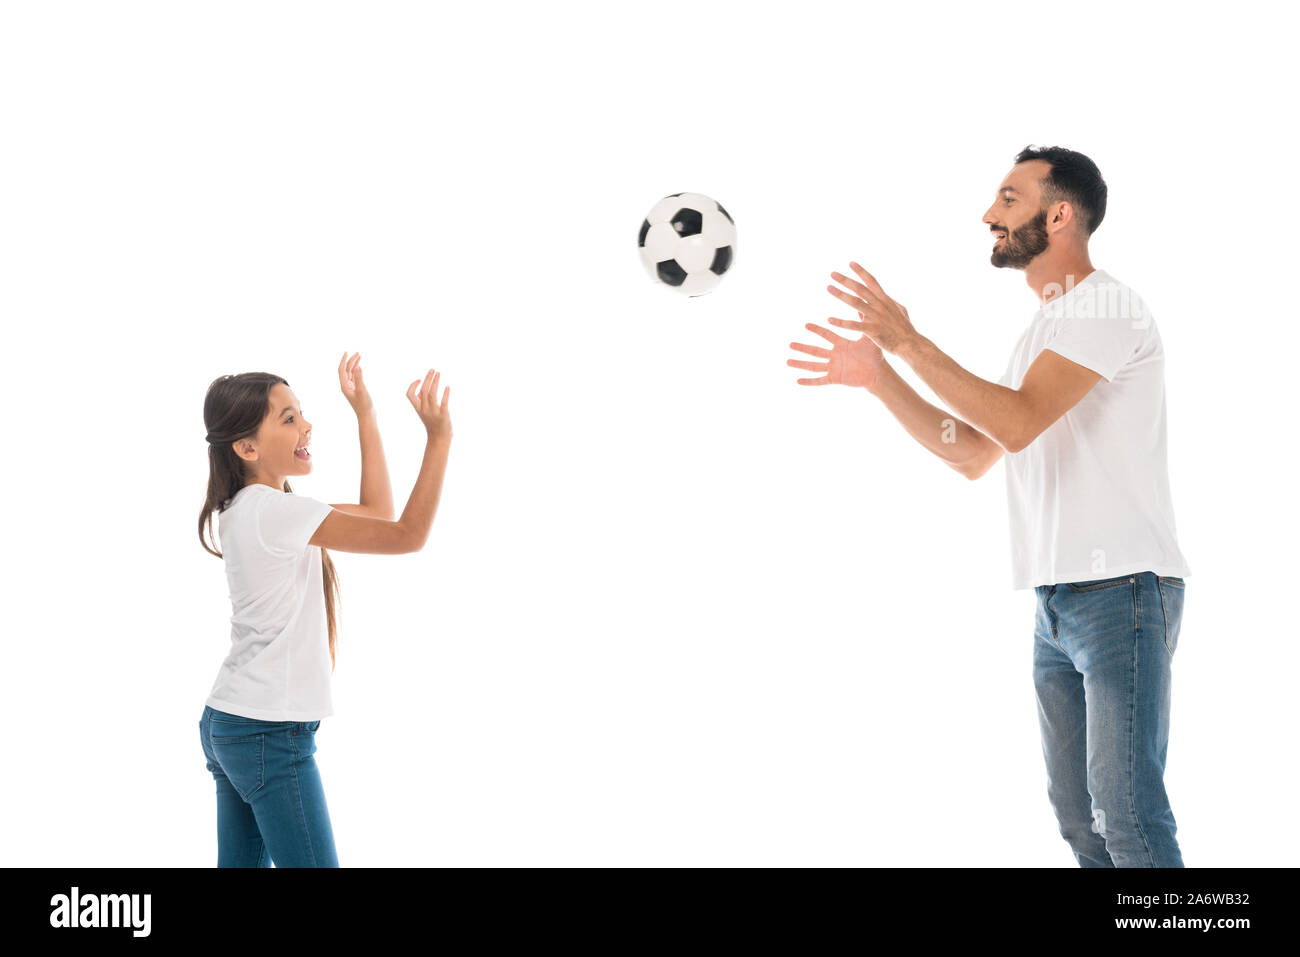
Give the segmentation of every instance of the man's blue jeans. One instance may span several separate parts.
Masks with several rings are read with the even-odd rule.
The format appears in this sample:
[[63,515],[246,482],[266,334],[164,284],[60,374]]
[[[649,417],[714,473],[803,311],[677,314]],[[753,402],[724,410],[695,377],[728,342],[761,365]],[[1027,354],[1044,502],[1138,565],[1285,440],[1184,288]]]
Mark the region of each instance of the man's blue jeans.
[[276,867],[339,867],[321,779],[315,761],[315,735],[320,722],[265,721],[234,715],[205,706],[199,725],[201,741],[208,768],[216,780],[217,809],[218,867],[270,867],[273,860]]
[[1150,571],[1106,579],[1038,586],[1033,669],[1050,799],[1062,834],[1082,867],[1183,867],[1175,835],[1176,824],[1163,783],[1170,723],[1171,667],[1182,621],[1185,587],[1183,578],[1158,576]]

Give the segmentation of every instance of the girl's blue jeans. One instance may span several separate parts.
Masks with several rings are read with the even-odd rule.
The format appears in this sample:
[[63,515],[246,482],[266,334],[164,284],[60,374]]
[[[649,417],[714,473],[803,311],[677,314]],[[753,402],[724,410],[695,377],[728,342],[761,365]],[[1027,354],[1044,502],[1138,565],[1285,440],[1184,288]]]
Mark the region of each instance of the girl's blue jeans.
[[1033,668],[1049,795],[1061,832],[1081,867],[1183,867],[1174,820],[1163,781],[1170,727],[1171,669],[1183,615],[1185,582],[1183,578],[1159,576],[1149,571],[1105,579],[1037,586]]
[[208,768],[216,780],[217,811],[218,867],[270,867],[273,860],[275,867],[339,867],[321,778],[315,762],[315,735],[321,722],[266,721],[239,716],[205,706],[199,725],[201,741]]

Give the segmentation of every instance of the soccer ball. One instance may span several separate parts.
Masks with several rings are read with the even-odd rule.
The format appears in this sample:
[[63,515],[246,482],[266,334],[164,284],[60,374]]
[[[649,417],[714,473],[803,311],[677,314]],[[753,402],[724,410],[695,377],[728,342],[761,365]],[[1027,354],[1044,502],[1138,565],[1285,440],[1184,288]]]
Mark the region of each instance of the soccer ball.
[[703,194],[686,192],[667,196],[653,206],[640,228],[638,242],[642,262],[653,279],[687,296],[698,296],[712,291],[733,265],[736,237],[734,221],[721,205]]

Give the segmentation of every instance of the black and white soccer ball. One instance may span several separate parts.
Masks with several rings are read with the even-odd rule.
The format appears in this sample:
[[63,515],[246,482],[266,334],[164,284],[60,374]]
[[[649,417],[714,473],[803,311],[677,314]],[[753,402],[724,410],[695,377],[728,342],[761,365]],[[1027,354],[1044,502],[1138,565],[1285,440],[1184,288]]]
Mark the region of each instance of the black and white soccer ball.
[[712,291],[734,264],[736,233],[734,221],[721,205],[703,194],[686,192],[667,196],[654,205],[640,228],[638,243],[642,262],[653,279],[687,296],[698,296]]

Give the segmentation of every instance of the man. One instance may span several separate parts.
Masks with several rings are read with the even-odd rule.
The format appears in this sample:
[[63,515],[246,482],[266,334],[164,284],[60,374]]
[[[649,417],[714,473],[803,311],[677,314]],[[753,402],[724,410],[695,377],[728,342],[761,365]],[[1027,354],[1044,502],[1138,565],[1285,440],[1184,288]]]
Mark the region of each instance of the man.
[[[1090,262],[1087,242],[1105,214],[1107,189],[1095,164],[1083,154],[1057,147],[1027,148],[1019,153],[983,218],[994,236],[992,265],[1022,270],[1041,304],[996,384],[967,372],[912,327],[906,309],[888,296],[869,272],[852,262],[859,279],[831,273],[849,292],[828,285],[829,292],[858,311],[859,320],[829,319],[832,324],[865,334],[855,341],[811,323],[805,327],[829,340],[830,348],[791,343],[791,347],[823,361],[787,360],[790,366],[826,373],[798,383],[861,385],[881,400],[913,438],[972,481],[986,473],[1005,453],[1014,589],[1034,587],[1037,599],[1033,667],[1049,795],[1062,834],[1082,867],[1182,867],[1176,826],[1163,783],[1169,729],[1171,664],[1181,626],[1187,567],[1178,545],[1167,475],[1163,347],[1153,319],[1136,293]],[[885,361],[885,351],[906,362],[954,412],[926,403]]]

